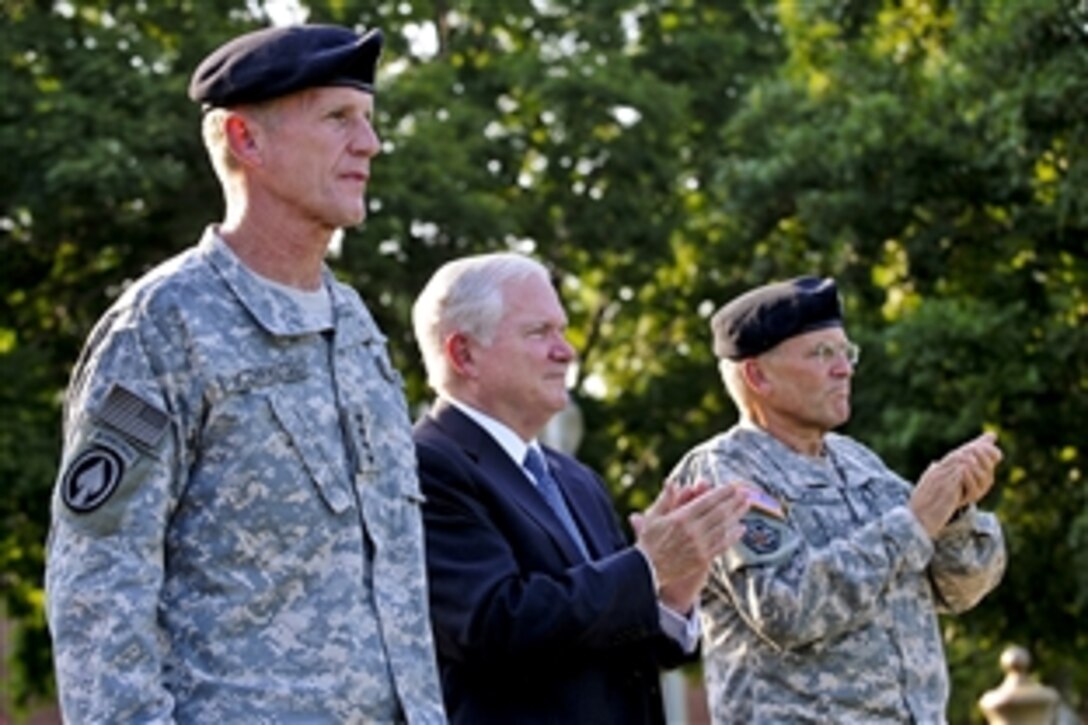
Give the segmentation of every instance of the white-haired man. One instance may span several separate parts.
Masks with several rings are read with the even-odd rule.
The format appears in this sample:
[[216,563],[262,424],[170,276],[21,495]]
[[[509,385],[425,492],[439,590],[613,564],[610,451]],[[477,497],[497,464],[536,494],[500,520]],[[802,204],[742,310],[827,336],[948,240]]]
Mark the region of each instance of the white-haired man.
[[658,667],[682,662],[696,651],[697,633],[694,605],[712,559],[740,537],[738,521],[748,504],[740,491],[730,488],[679,490],[671,485],[643,515],[634,518],[635,544],[627,544],[602,481],[574,458],[540,445],[537,437],[549,419],[567,405],[566,373],[575,353],[565,337],[567,319],[545,267],[526,256],[500,253],[454,260],[437,271],[414,304],[414,326],[430,380],[440,399],[415,431],[423,492],[431,607],[447,711],[452,722],[469,724],[584,723],[628,725],[663,722]]

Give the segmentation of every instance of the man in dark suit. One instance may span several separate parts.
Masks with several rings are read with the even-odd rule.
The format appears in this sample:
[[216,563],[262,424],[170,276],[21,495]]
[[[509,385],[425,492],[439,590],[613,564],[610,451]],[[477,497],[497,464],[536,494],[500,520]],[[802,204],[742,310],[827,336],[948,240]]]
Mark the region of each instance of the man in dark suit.
[[440,398],[415,430],[423,495],[431,610],[447,711],[453,723],[663,723],[658,668],[680,664],[696,652],[699,633],[695,605],[712,560],[741,538],[745,493],[734,487],[681,489],[667,484],[653,506],[631,519],[637,541],[628,545],[601,479],[575,459],[540,445],[536,438],[550,418],[567,405],[566,374],[575,352],[565,338],[566,316],[545,268],[525,255],[506,253],[463,258],[443,266],[429,282],[413,308],[414,327],[431,384]]

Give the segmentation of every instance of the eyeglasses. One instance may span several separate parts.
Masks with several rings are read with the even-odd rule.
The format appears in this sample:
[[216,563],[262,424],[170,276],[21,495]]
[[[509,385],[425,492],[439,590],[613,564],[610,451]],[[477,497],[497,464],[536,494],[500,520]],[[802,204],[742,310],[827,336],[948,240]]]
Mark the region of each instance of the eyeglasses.
[[823,365],[830,365],[840,356],[853,366],[860,361],[860,348],[857,344],[848,341],[840,344],[833,344],[825,342],[820,342],[811,350],[807,353],[806,357],[818,359]]

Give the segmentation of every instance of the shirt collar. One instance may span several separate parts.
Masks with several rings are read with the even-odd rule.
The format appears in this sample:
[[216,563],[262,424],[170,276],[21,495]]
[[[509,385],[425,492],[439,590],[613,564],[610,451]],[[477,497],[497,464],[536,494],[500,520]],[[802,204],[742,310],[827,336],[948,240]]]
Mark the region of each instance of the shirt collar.
[[443,395],[444,399],[483,428],[519,467],[522,466],[528,449],[530,445],[540,451],[539,445],[535,439],[527,444],[508,426],[489,415],[448,395]]

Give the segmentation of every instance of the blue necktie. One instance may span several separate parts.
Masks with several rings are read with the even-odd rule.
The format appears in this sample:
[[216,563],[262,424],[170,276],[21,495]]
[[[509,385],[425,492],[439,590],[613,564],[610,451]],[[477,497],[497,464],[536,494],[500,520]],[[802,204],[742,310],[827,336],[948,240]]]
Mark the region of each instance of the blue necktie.
[[536,480],[538,490],[577,545],[586,561],[590,560],[585,543],[581,535],[559,488],[558,484],[549,471],[544,459],[535,448],[529,447],[525,457],[524,466]]

